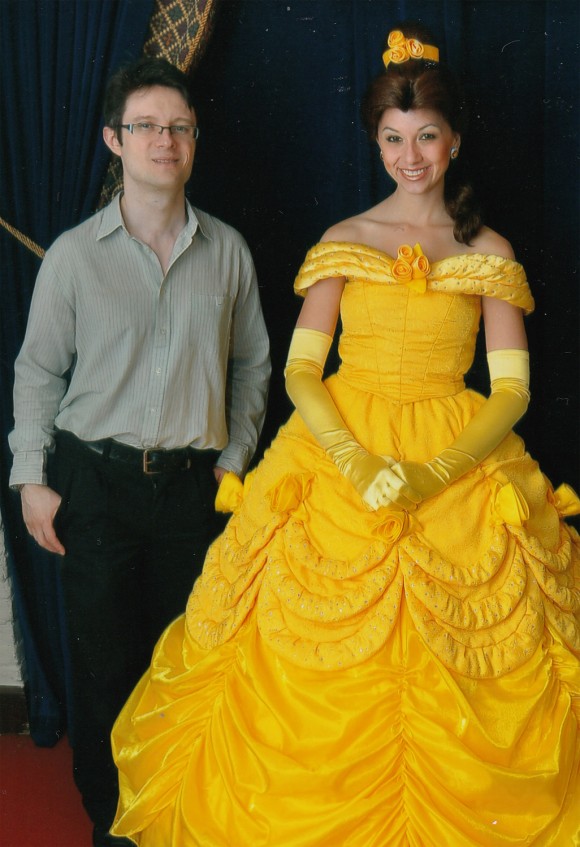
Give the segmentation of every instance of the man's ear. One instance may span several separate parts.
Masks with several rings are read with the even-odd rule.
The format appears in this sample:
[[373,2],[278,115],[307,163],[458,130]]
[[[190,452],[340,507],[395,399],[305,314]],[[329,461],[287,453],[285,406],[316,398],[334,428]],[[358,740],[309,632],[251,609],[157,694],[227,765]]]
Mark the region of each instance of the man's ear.
[[120,155],[122,146],[117,136],[117,133],[115,129],[111,127],[105,126],[103,129],[103,138],[105,143],[109,148],[115,155]]

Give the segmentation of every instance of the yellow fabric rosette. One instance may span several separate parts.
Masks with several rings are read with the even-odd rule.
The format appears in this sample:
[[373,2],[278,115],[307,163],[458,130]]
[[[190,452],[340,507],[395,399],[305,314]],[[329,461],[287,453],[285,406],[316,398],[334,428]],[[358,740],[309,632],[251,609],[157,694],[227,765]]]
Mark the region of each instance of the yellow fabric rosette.
[[568,517],[580,514],[580,499],[573,488],[567,484],[561,484],[553,493],[553,503],[560,516],[564,517]]
[[398,257],[395,261],[392,268],[392,273],[396,280],[401,283],[406,284],[410,283],[412,280],[412,267],[405,259]]
[[511,526],[523,526],[529,518],[530,514],[529,507],[521,492],[515,484],[510,482],[498,488],[495,495],[494,506],[494,511],[496,516],[501,522]]
[[296,510],[308,495],[313,479],[313,474],[289,474],[282,478],[279,482],[269,493],[270,504],[273,512],[277,513],[286,512],[292,512]]
[[408,60],[409,56],[407,51],[405,45],[398,45],[390,49],[382,56],[386,67],[391,62],[397,64],[401,64]]
[[411,517],[407,511],[395,509],[391,507],[387,510],[379,510],[377,519],[373,525],[372,531],[373,535],[377,537],[387,544],[390,549],[402,536],[409,533],[411,526]]
[[215,510],[222,513],[227,513],[236,512],[241,505],[243,498],[243,491],[244,487],[242,482],[238,476],[229,470],[224,475],[219,485],[214,504]]
[[402,31],[398,30],[394,30],[389,34],[387,43],[389,47],[393,47],[398,46],[405,45],[406,39]]
[[411,264],[414,258],[414,248],[407,244],[402,244],[398,249],[398,258],[403,260],[409,264]]
[[255,469],[246,475],[243,482],[235,473],[229,471],[224,474],[218,489],[214,503],[214,507],[218,512],[227,513],[236,513],[240,508],[244,499],[247,495],[252,483],[255,473]]
[[411,38],[406,40],[406,48],[410,58],[420,59],[425,57],[425,47],[420,41],[416,39]]
[[426,279],[430,271],[430,265],[418,242],[414,247],[406,244],[402,245],[398,248],[398,255],[392,267],[392,273],[397,282],[404,284],[418,293],[425,293],[426,289]]

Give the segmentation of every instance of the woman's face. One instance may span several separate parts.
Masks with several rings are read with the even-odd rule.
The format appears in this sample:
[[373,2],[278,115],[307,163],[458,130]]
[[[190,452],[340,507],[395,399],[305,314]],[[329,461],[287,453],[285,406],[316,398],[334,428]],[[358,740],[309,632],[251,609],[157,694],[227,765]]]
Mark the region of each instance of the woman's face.
[[452,147],[459,148],[460,136],[452,130],[443,117],[437,111],[418,109],[405,112],[398,109],[386,109],[380,119],[377,132],[377,139],[386,171],[402,189],[412,194],[424,194],[436,188],[443,191],[444,177],[450,162]]

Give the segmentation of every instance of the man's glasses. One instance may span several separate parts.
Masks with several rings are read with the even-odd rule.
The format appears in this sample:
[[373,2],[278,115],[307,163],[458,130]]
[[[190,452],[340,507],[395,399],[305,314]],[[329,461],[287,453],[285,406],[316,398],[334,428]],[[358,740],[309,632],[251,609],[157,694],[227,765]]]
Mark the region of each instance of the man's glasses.
[[178,137],[198,139],[199,135],[199,130],[198,126],[184,125],[163,126],[148,122],[139,122],[119,125],[121,128],[125,128],[132,134],[139,136],[150,136],[156,133],[161,135],[164,130],[168,130],[170,135]]

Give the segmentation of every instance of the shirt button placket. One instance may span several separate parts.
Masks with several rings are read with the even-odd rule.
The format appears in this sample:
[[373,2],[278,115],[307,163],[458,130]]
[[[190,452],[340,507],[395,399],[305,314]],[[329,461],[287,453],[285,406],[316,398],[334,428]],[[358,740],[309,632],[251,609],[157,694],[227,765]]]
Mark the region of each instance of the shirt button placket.
[[144,423],[143,442],[145,446],[156,446],[158,442],[162,414],[163,398],[165,390],[169,351],[171,338],[170,316],[169,312],[170,300],[169,292],[164,282],[161,287],[157,303],[151,376],[149,382],[147,408],[149,412]]

